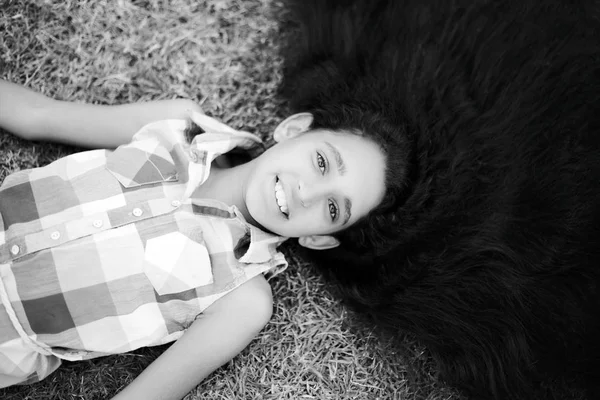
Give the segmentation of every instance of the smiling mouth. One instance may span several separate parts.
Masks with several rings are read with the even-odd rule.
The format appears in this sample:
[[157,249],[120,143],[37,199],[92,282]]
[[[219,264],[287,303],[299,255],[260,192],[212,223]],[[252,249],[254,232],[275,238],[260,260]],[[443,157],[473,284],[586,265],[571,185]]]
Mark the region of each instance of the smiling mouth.
[[282,185],[278,177],[276,175],[275,188],[275,196],[278,207],[282,214],[287,218],[289,217],[289,212],[287,198]]

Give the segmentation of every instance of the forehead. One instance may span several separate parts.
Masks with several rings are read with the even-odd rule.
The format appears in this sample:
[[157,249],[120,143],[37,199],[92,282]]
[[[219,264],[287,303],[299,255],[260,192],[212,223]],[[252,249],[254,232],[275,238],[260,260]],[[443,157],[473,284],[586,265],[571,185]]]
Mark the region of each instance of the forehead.
[[380,203],[385,193],[385,182],[386,158],[379,145],[369,139],[357,134],[346,132],[337,132],[317,130],[306,134],[305,138],[324,150],[328,156],[330,165],[336,169],[335,173],[345,194],[352,203],[352,212],[351,223],[364,216]]

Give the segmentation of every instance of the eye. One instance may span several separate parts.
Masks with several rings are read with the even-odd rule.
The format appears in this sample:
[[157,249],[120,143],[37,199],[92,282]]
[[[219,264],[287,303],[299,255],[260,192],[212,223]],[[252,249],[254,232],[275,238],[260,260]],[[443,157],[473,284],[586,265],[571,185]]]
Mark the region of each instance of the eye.
[[336,203],[330,199],[329,201],[328,199],[328,207],[330,215],[332,222],[336,220],[339,212],[338,207]]
[[324,175],[327,168],[327,164],[325,158],[318,152],[316,153],[317,157],[317,165],[322,175],[323,174]]

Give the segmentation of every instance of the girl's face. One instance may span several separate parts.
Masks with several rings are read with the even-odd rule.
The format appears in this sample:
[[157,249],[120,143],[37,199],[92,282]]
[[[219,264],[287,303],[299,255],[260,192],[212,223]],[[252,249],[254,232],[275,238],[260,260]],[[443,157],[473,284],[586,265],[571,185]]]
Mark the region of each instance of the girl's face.
[[374,209],[382,201],[385,190],[385,156],[375,143],[356,134],[334,132],[322,130],[313,130],[276,144],[253,161],[253,169],[244,187],[244,198],[248,212],[256,222],[264,228],[281,236],[292,237],[330,234],[345,229]]

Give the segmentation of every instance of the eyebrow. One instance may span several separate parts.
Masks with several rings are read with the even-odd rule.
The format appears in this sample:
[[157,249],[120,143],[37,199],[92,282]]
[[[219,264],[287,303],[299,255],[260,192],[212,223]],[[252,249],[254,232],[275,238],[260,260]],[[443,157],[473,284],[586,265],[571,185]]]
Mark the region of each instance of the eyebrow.
[[344,221],[342,225],[344,225],[347,223],[351,216],[351,212],[352,204],[351,200],[347,198],[345,198],[345,216]]
[[325,143],[333,153],[336,161],[337,167],[339,174],[343,176],[346,172],[346,167],[342,157],[340,153],[337,148],[330,143],[326,141]]
[[[336,147],[329,142],[325,141],[325,143],[329,148],[334,155],[334,156],[339,174],[342,176],[346,173],[346,167],[343,159],[340,153]],[[345,197],[344,201],[345,209],[345,213],[344,220],[342,225],[345,225],[349,220],[351,216],[351,212],[352,204],[351,200]]]

